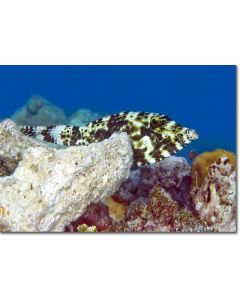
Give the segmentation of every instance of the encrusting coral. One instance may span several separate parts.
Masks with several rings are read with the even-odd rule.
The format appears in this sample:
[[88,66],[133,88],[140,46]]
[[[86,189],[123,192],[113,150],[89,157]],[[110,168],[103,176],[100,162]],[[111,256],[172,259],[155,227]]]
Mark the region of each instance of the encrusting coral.
[[120,184],[128,178],[133,156],[130,142],[127,134],[114,134],[108,139],[100,143],[94,143],[86,147],[70,147],[66,149],[53,149],[22,134],[14,123],[8,120],[0,123],[0,155],[11,158],[19,156],[21,159],[13,173],[8,176],[0,177],[0,205],[6,213],[0,217],[0,225],[10,231],[16,232],[33,231],[41,232],[52,231],[58,232],[63,231],[65,227],[80,216],[89,204],[105,199],[112,195],[119,188]]
[[[197,217],[191,212],[185,209],[180,208],[177,202],[172,199],[170,194],[160,187],[158,186],[153,189],[146,203],[142,204],[136,201],[132,203],[128,209],[127,213],[123,216],[121,220],[112,215],[108,206],[102,203],[98,203],[90,205],[79,219],[69,225],[66,231],[75,232],[88,232],[92,231],[103,232],[209,232],[218,231],[214,227],[210,227],[202,220]],[[114,202],[112,198],[110,202]]]
[[170,194],[160,187],[155,187],[153,190],[147,203],[139,205],[133,205],[130,209],[124,221],[117,224],[113,224],[106,230],[112,232],[200,232],[213,231],[214,229],[208,227],[206,223],[195,216],[189,211],[185,209],[181,209],[176,201],[172,199]]
[[85,224],[81,224],[83,225],[79,225],[77,228],[77,231],[80,232],[87,232],[85,233],[97,232],[97,230],[96,226],[89,226]]

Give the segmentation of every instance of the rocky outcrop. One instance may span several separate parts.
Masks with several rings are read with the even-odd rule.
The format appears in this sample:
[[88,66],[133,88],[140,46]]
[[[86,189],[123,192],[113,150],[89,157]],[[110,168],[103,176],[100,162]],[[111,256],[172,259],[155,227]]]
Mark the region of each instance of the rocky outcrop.
[[48,125],[67,124],[67,118],[63,110],[59,107],[50,102],[38,95],[33,95],[26,104],[26,105],[21,108],[12,115],[11,118],[13,121],[20,125],[34,126],[43,125]]
[[84,126],[90,122],[94,120],[96,120],[100,118],[102,116],[98,113],[94,112],[89,109],[79,109],[69,118],[69,122],[68,122],[70,126]]
[[191,182],[191,167],[188,163],[186,159],[182,157],[170,156],[162,161],[155,164],[149,165],[136,169],[132,171],[128,180],[122,184],[119,190],[113,196],[114,200],[124,203],[129,204],[135,201],[140,202],[146,202],[154,186],[159,185],[167,191],[173,199],[179,203],[181,207],[190,208],[191,206],[191,200],[189,195]]
[[[123,181],[128,178],[132,161],[132,149],[128,136],[124,134],[114,134],[108,139],[100,143],[95,143],[88,146],[70,147],[66,149],[54,149],[43,143],[38,142],[21,134],[15,124],[9,120],[0,123],[0,155],[3,161],[10,161],[13,169],[0,177],[0,205],[1,211],[0,224],[5,230],[15,232],[61,232],[70,223],[77,219],[84,211],[87,205],[103,200],[116,192]],[[17,157],[15,165],[12,161]]]

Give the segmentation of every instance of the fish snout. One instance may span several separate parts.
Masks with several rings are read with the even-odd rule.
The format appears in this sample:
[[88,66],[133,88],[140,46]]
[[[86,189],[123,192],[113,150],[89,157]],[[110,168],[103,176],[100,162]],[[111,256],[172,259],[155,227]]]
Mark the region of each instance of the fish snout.
[[188,136],[190,140],[196,140],[200,137],[199,136],[195,130],[193,129],[189,129],[188,132]]

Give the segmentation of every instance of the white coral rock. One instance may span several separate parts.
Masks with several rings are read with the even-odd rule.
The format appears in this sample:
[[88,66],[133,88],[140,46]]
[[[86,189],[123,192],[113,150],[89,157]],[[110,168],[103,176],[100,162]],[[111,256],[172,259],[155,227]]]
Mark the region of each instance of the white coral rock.
[[65,226],[79,217],[89,203],[105,199],[111,195],[119,188],[120,184],[128,178],[133,156],[131,145],[127,134],[113,134],[109,139],[99,143],[92,144],[88,146],[70,147],[66,149],[55,149],[48,147],[44,144],[34,142],[29,138],[22,135],[12,121],[6,121],[0,124],[0,154],[7,156],[20,155],[21,159],[17,167],[11,176],[0,177],[0,206],[2,213],[0,216],[0,225],[9,231],[16,232],[60,232],[64,230]]

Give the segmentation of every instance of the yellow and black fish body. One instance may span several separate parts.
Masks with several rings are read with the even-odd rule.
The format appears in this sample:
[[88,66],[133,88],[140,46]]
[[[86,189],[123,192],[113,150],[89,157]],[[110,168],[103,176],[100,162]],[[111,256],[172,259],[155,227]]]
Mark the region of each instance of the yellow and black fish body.
[[153,113],[137,112],[122,112],[120,113],[105,117],[92,122],[83,127],[68,126],[64,125],[42,126],[33,127],[31,126],[25,126],[21,127],[21,131],[25,134],[34,137],[39,140],[56,144],[69,146],[84,145],[89,145],[90,143],[99,142],[110,137],[115,132],[126,132],[131,140],[134,156],[134,165],[142,165],[155,163],[173,154],[182,149],[185,145],[198,138],[198,136],[194,130],[181,126],[165,115]]

